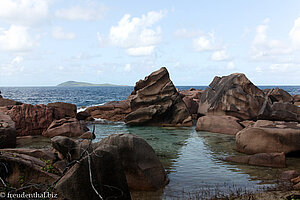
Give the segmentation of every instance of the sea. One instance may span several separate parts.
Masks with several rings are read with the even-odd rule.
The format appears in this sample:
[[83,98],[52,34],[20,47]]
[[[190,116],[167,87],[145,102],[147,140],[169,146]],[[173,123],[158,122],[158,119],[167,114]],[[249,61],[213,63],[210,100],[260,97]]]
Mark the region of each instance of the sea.
[[[245,193],[261,191],[278,186],[280,173],[286,170],[296,170],[300,171],[300,157],[287,157],[287,168],[282,169],[244,165],[227,162],[223,160],[226,156],[242,155],[234,150],[235,142],[235,137],[227,135],[204,132],[196,132],[194,127],[183,127],[179,128],[173,127],[130,127],[121,122],[111,122],[97,118],[95,128],[96,137],[95,142],[99,141],[111,134],[129,133],[137,135],[143,138],[152,146],[167,172],[170,182],[166,187],[158,191],[152,192],[132,192],[132,199],[148,199],[152,200],[169,199],[205,199],[213,197],[223,197],[235,193],[241,194]],[[117,101],[126,99],[134,88],[130,86],[126,87],[0,87],[3,97],[31,104],[47,104],[53,102],[64,102],[76,104],[79,112],[87,107],[97,105],[102,105],[109,101]],[[49,140],[44,138],[38,138],[42,143],[35,141],[24,141],[18,143],[20,147],[36,148],[49,146]],[[300,94],[300,86],[277,86],[291,94]],[[207,86],[178,86],[178,90],[185,90],[190,88],[201,89],[205,89]],[[258,86],[262,89],[275,88],[276,86]],[[93,129],[93,125],[89,125],[89,129]]]

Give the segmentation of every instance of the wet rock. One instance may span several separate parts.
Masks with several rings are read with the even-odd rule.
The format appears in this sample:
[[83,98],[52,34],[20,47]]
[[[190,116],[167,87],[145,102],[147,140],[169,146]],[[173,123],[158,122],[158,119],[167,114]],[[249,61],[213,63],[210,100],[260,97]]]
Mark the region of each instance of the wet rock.
[[104,139],[100,141],[99,145],[112,145],[117,147],[124,170],[129,188],[135,190],[147,190],[145,191],[153,190],[157,190],[163,187],[168,184],[169,180],[165,171],[162,165],[151,146],[147,142],[141,138],[137,136],[129,134],[113,134]]
[[75,118],[77,113],[77,106],[75,104],[60,102],[56,102],[54,103],[50,103],[46,105],[49,107],[54,107],[57,112],[60,112],[63,117],[68,117]]
[[246,164],[259,166],[272,167],[281,168],[285,168],[286,166],[285,154],[283,153],[261,153],[257,154],[244,156],[231,156],[224,159],[227,161]]
[[167,69],[163,67],[159,70],[152,73],[143,80],[138,81],[135,86],[134,90],[131,94],[130,99],[130,103],[131,111],[125,118],[125,123],[129,125],[156,125],[161,126],[165,125],[170,126],[191,126],[192,122],[191,117],[187,108],[181,97],[170,79]]
[[16,138],[17,132],[16,134],[15,124],[12,120],[9,115],[6,115],[0,112],[0,149],[5,148],[12,148],[16,147]]
[[251,119],[255,119],[264,102],[265,98],[264,92],[255,86],[244,74],[239,73],[235,73],[228,76],[219,77],[215,77],[211,84],[207,87],[202,95],[200,100],[199,105],[198,113],[204,115],[210,114],[211,115],[228,115],[236,117],[240,119],[246,120]]
[[266,121],[258,120],[254,125],[254,127],[246,128],[242,130],[236,134],[236,150],[240,152],[248,154],[263,153],[284,152],[285,154],[298,151],[300,150],[300,143],[297,141],[300,141],[300,124],[296,122],[270,121]]
[[81,120],[87,120],[90,116],[91,118],[91,114],[89,112],[85,111],[80,111],[82,112],[78,112],[76,116],[76,119],[80,121]]
[[76,118],[64,118],[62,119],[53,121],[50,125],[47,130],[42,133],[43,136],[48,137],[62,136],[73,137],[78,137],[85,133],[85,131],[83,127]]
[[203,116],[198,119],[196,127],[196,131],[206,131],[216,133],[221,133],[225,134],[234,135],[238,132],[244,128],[238,123],[239,119],[235,117],[229,116]]
[[[129,190],[127,184],[126,179],[122,165],[117,152],[117,147],[104,145],[99,147],[94,151],[90,155],[90,157],[86,156],[80,160],[80,162],[75,164],[62,178],[55,186],[55,190],[62,194],[65,198],[74,200],[91,199],[100,199],[95,190],[99,193],[103,199],[129,200],[131,199]],[[91,188],[93,183],[94,188],[95,189]],[[91,181],[90,173],[91,173],[92,179]]]
[[127,99],[128,100],[120,101],[115,101],[109,102],[101,106],[95,106],[87,108],[86,111],[88,113],[94,118],[106,119],[112,121],[124,121],[126,115],[130,113],[131,111],[129,100]]

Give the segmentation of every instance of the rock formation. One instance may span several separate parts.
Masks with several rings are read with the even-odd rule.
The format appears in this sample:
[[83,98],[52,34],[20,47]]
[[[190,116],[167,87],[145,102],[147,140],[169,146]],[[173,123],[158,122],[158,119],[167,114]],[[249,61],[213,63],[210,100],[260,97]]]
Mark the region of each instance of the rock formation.
[[238,123],[239,119],[235,117],[229,116],[203,116],[198,119],[196,126],[196,131],[206,131],[216,133],[221,133],[225,134],[234,135],[238,132],[244,128]]
[[260,166],[271,167],[284,168],[286,167],[286,163],[285,154],[283,153],[260,153],[258,154],[242,156],[231,156],[224,159],[227,161],[246,164]]
[[121,101],[115,101],[109,102],[101,106],[95,106],[87,108],[86,111],[87,112],[94,118],[98,118],[105,119],[112,121],[124,121],[125,118],[127,114],[128,114],[131,112],[130,103],[128,99],[127,100]]
[[228,76],[219,77],[215,77],[211,84],[207,87],[202,95],[200,100],[199,105],[198,113],[204,115],[228,115],[236,117],[240,119],[255,119],[265,99],[265,95],[263,91],[258,88],[243,74],[239,73],[235,73]]
[[50,103],[46,105],[49,107],[54,107],[56,111],[60,112],[65,117],[70,117],[72,118],[76,117],[77,111],[77,106],[75,104],[60,102],[56,102],[54,103]]
[[136,190],[157,190],[163,187],[168,184],[169,180],[165,171],[162,165],[151,146],[147,142],[141,138],[137,136],[129,134],[113,134],[104,139],[100,141],[100,146],[105,145],[112,145],[117,147],[124,170],[129,188]]
[[138,81],[135,86],[134,90],[131,94],[130,99],[130,103],[131,111],[125,118],[125,123],[129,125],[157,125],[180,126],[191,126],[192,124],[191,117],[187,109],[185,104],[173,84],[169,77],[169,74],[166,68],[163,67],[159,70],[152,73],[143,80]]
[[83,127],[76,118],[64,118],[62,119],[53,121],[47,129],[42,134],[43,136],[48,137],[63,136],[74,137],[78,137],[85,133],[86,131],[86,127]]
[[288,153],[300,151],[300,124],[296,122],[270,121],[262,121],[260,120],[255,123],[253,127],[247,128],[242,130],[236,134],[236,150],[240,152],[248,154],[265,153],[271,153],[275,152],[279,153],[283,152],[286,154]]
[[4,114],[0,112],[0,149],[5,148],[12,148],[16,147],[16,138],[17,132],[16,134],[15,124],[10,117],[10,116]]

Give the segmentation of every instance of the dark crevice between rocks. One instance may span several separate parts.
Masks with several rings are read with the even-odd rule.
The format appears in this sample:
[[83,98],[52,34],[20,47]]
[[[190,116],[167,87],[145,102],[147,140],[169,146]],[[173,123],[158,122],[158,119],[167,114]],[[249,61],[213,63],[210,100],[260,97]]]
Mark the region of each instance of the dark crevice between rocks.
[[291,152],[290,152],[286,154],[286,157],[299,158],[300,158],[300,150],[297,151]]

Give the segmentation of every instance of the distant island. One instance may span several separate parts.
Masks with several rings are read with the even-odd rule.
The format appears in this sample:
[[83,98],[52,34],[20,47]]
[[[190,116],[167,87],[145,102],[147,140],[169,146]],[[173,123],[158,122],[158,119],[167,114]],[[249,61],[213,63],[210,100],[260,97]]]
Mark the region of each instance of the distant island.
[[87,87],[102,86],[127,86],[125,85],[118,85],[103,83],[105,84],[95,84],[84,82],[68,81],[66,82],[64,82],[57,85],[57,87]]

